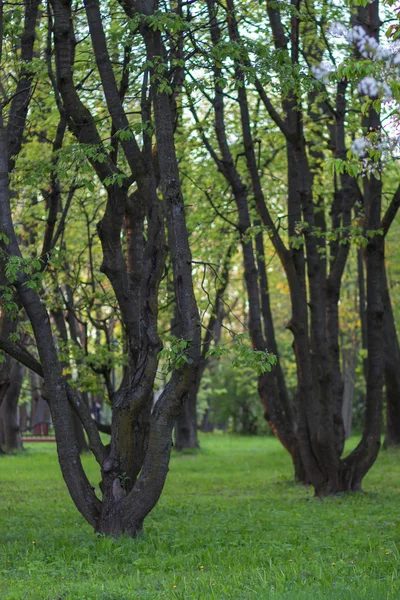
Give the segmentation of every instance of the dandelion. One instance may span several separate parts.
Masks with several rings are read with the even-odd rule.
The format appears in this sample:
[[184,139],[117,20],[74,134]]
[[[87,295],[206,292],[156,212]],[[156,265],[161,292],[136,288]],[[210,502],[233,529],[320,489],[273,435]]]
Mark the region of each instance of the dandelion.
[[293,562],[292,559],[289,559],[289,562],[292,563]]
[[33,541],[32,540],[32,544],[35,544],[37,542]]
[[172,588],[175,589],[177,588],[177,585],[173,585]]
[[337,563],[333,562],[331,564],[332,566],[336,566],[334,565]]
[[200,568],[202,570],[205,568],[204,565],[200,565],[199,569]]
[[385,551],[387,552],[384,554],[389,555],[391,554],[391,551]]

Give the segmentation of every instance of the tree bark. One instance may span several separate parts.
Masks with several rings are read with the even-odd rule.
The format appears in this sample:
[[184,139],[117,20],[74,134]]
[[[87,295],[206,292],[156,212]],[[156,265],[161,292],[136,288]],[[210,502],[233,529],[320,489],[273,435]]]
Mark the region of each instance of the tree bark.
[[[340,372],[338,333],[338,305],[340,286],[349,248],[348,229],[351,222],[351,209],[357,196],[357,189],[346,173],[341,179],[340,194],[336,195],[332,219],[332,228],[343,227],[340,244],[331,244],[331,263],[328,277],[326,273],[326,258],[320,254],[321,244],[317,238],[316,231],[319,221],[313,197],[313,174],[310,164],[301,105],[295,88],[291,89],[283,96],[282,107],[285,117],[283,122],[267,97],[259,82],[255,85],[269,114],[286,139],[288,174],[288,217],[289,249],[286,248],[270,215],[258,182],[246,103],[246,87],[240,63],[236,62],[235,68],[236,78],[243,84],[238,87],[245,152],[257,208],[286,272],[291,296],[292,318],[288,326],[293,333],[298,377],[297,404],[297,438],[302,458],[317,495],[326,495],[360,487],[362,478],[376,458],[379,417],[381,376],[380,361],[369,367],[365,425],[363,439],[357,450],[344,461],[340,459],[344,441],[344,430],[342,420],[342,386]],[[368,316],[368,352],[375,357],[381,342],[381,300],[376,283],[377,270],[382,257],[382,236],[378,234],[369,241],[366,251],[367,260]],[[293,13],[290,25],[290,43],[281,19],[280,8],[273,2],[267,2],[267,9],[276,50],[285,54],[294,67],[299,63],[302,13]],[[367,226],[374,231],[380,227],[381,186],[373,176],[364,186],[365,204],[369,212]],[[214,105],[216,113],[216,133],[222,157],[220,172],[232,170],[232,161],[224,135],[222,91],[217,91]],[[337,157],[344,157],[346,152],[344,143],[345,85],[343,81],[338,83],[335,118],[336,133],[335,144]],[[246,229],[245,200],[238,202],[245,193],[237,175],[233,172],[231,186],[237,201],[241,232]],[[379,31],[378,4],[374,2],[368,6],[368,17],[361,22],[377,40]],[[257,294],[248,283],[250,321],[255,317],[252,335],[256,349],[260,347],[257,337]],[[229,16],[227,20],[232,41],[239,42],[233,0],[228,0]],[[380,129],[379,115],[371,110],[363,124],[367,131]],[[252,274],[250,251],[250,243],[243,244],[246,279],[250,280]],[[211,33],[214,45],[220,36],[219,26],[211,21]],[[221,70],[214,67],[216,80],[222,76]],[[294,2],[293,7],[299,8],[300,2]],[[246,271],[246,255],[250,268]]]
[[[361,345],[363,350],[367,352],[367,322],[366,299],[365,285],[364,264],[364,252],[361,248],[357,250],[357,266],[358,278],[359,300],[359,311],[361,327]],[[363,373],[365,381],[367,383],[368,363],[368,357],[363,357]]]
[[[234,162],[227,138],[225,120],[224,94],[219,82],[222,76],[222,69],[216,61],[213,66],[214,76],[214,98],[213,105],[215,117],[215,132],[221,157],[216,154],[203,132],[203,142],[214,160],[219,171],[223,174],[229,185],[235,200],[238,214],[238,222],[237,227],[240,237],[247,294],[249,302],[249,329],[254,349],[261,351],[276,351],[268,293],[268,283],[264,264],[262,237],[258,236],[256,243],[257,261],[252,240],[247,237],[251,224],[248,191]],[[278,367],[277,373],[265,373],[259,377],[258,388],[265,411],[265,417],[274,433],[290,453],[295,463],[296,478],[303,477],[305,469],[298,467],[302,460],[298,452],[292,417],[283,379]],[[238,101],[240,106],[244,148],[254,196],[261,218],[265,218],[264,224],[271,229],[270,235],[278,246],[280,255],[285,253],[284,247],[265,206],[264,197],[258,171],[250,125],[250,120],[242,66],[235,60],[235,73],[237,80],[242,82],[238,89]],[[210,34],[213,45],[217,47],[221,38],[221,32],[216,16],[216,3],[212,0],[207,1],[210,23]],[[234,12],[233,2],[229,1],[228,6],[230,14],[228,24],[231,40],[237,44],[239,37]]]
[[386,270],[384,268],[382,279],[382,283],[384,310],[383,328],[384,344],[384,370],[386,401],[386,428],[384,444],[385,447],[400,445],[400,349],[389,291]]
[[18,402],[24,376],[24,367],[15,361],[13,361],[10,373],[10,383],[1,406],[3,431],[4,431],[3,440],[3,449],[7,452],[20,449],[22,448],[22,442],[20,433],[18,407]]
[[[79,449],[79,454],[88,451],[89,449],[85,436],[84,429],[80,419],[76,412],[70,406],[69,408],[73,421],[73,426],[75,434],[75,438]],[[64,344],[68,344],[68,337],[65,319],[62,309],[52,310],[52,316],[54,320],[58,334]],[[84,402],[83,394],[77,392],[81,401]],[[76,343],[76,339],[72,341]]]
[[352,425],[352,415],[354,394],[357,356],[357,346],[354,345],[353,347],[344,349],[342,352],[343,372],[344,383],[343,390],[343,395],[342,414],[346,440],[350,438]]
[[174,449],[180,451],[194,449],[198,449],[199,445],[197,431],[197,397],[199,386],[196,380],[191,387],[181,413],[175,424],[175,434]]

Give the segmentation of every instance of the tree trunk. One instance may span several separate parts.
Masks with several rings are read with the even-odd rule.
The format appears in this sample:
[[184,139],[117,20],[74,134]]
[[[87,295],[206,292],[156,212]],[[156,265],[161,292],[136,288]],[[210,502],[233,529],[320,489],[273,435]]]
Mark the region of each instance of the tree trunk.
[[[71,408],[72,414],[73,426],[76,440],[79,450],[79,454],[89,450],[81,421],[76,413]],[[56,309],[51,312],[59,335],[62,341],[66,344],[68,341],[68,336],[64,312],[60,309]],[[88,406],[87,398],[87,394],[78,393],[81,401],[86,403]],[[73,342],[77,343],[76,338]]]
[[[187,399],[183,407],[182,412],[178,418],[175,427],[175,449],[179,451],[186,449],[198,449],[199,445],[197,432],[199,428],[197,424],[197,396],[200,388],[202,377],[208,363],[209,359],[207,355],[213,340],[215,344],[219,343],[221,332],[222,322],[225,316],[223,301],[223,297],[228,284],[231,255],[232,255],[233,245],[231,245],[223,258],[216,280],[216,288],[212,311],[202,342],[201,355],[199,367],[197,374],[191,385]],[[177,321],[177,316],[175,313],[171,329],[175,336],[179,337],[179,325]]]
[[[201,374],[199,371],[198,378],[192,382],[189,393],[175,424],[174,431],[174,449],[178,451],[199,449],[197,429],[197,395],[200,387],[201,377],[204,369],[201,366]],[[179,323],[179,316],[176,303],[175,305],[174,315],[171,324],[171,333],[177,338],[181,338],[181,333]]]
[[[384,333],[383,329],[384,315],[384,301],[382,285],[382,278],[384,271],[384,240],[381,217],[382,195],[382,179],[372,174],[364,179],[364,190],[365,222],[366,230],[374,232],[369,237],[365,250],[367,281],[367,349],[368,353],[367,376],[366,406],[362,439],[354,451],[341,462],[342,468],[341,487],[345,490],[361,490],[363,478],[375,462],[381,445],[384,371]],[[367,9],[359,8],[358,16],[360,21],[365,27],[368,34],[378,41],[379,37],[379,29],[382,23],[379,17],[379,0],[374,0]],[[372,106],[364,118],[362,124],[366,131],[380,131],[381,127],[380,115]],[[380,169],[381,165],[378,161],[374,168]]]
[[4,441],[4,430],[3,423],[2,412],[0,409],[0,455],[5,453],[4,449],[3,451]]
[[80,454],[89,450],[81,420],[77,414],[73,410],[73,425],[75,434],[75,438],[77,442]]
[[[366,301],[365,283],[364,266],[364,250],[360,248],[361,249],[357,249],[357,267],[358,277],[359,299],[359,311],[361,327],[361,335],[362,349],[367,352],[367,324]],[[363,373],[365,381],[367,383],[368,363],[368,357],[363,357]]]
[[[309,484],[310,480],[306,473],[302,460],[295,431],[296,425],[283,371],[279,360],[272,373],[265,373],[259,377],[258,386],[259,395],[264,408],[264,416],[274,434],[288,451],[292,457],[295,473],[295,479],[298,483]],[[266,269],[263,237],[261,233],[256,236],[256,247],[257,266],[260,285],[261,307],[263,323],[267,347],[269,351],[279,356],[270,301],[268,277]]]
[[382,287],[383,291],[384,313],[383,327],[384,337],[384,370],[386,397],[386,431],[384,445],[386,447],[400,445],[400,350],[388,285],[386,271],[384,269]]
[[207,407],[206,411],[203,416],[202,421],[200,425],[199,430],[204,433],[211,433],[214,431],[215,427],[210,418],[210,409],[208,408]]
[[344,349],[342,352],[343,372],[344,383],[343,394],[342,414],[346,440],[350,438],[351,434],[352,420],[352,414],[355,380],[355,374],[357,359],[357,352],[358,350],[356,344],[353,347]]
[[189,449],[198,449],[199,445],[197,433],[197,396],[199,388],[197,381],[195,381],[191,387],[187,398],[184,404],[182,411],[175,424],[175,437],[174,448],[179,451]]
[[[215,117],[215,131],[222,160],[217,159],[215,153],[211,153],[219,170],[228,182],[235,200],[238,214],[238,231],[240,232],[244,271],[249,307],[249,330],[253,346],[256,350],[276,352],[276,347],[273,330],[269,299],[268,284],[265,265],[262,234],[256,237],[256,253],[248,233],[252,224],[250,216],[249,195],[247,188],[233,158],[226,133],[224,95],[219,82],[222,76],[221,64],[215,62],[213,66],[214,78],[214,98],[213,105]],[[261,400],[264,406],[266,418],[273,432],[296,460],[300,461],[291,413],[283,377],[279,377],[278,382],[275,372],[259,376],[258,386]],[[258,169],[254,141],[252,135],[244,74],[241,64],[235,62],[235,78],[243,83],[238,88],[238,99],[240,108],[245,155],[255,201],[261,217],[264,221],[265,213],[261,208],[266,206]],[[217,48],[221,38],[221,31],[216,16],[216,3],[212,0],[207,1],[210,23],[210,32],[213,45]],[[235,43],[240,41],[235,18],[233,2],[229,1],[228,9],[232,17],[227,20],[231,39]],[[274,225],[268,214],[263,224],[274,229]]]
[[2,414],[3,438],[3,448],[6,452],[21,449],[22,443],[20,434],[18,410],[18,402],[24,375],[24,367],[13,361],[10,374],[10,384],[3,400],[1,407]]

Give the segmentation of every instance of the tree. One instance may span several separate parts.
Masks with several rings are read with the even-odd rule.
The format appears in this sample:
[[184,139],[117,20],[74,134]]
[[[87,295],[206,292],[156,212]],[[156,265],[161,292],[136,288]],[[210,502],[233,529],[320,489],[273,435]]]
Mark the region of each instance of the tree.
[[[159,499],[168,469],[172,429],[198,368],[199,358],[200,323],[192,285],[190,253],[174,143],[172,115],[169,92],[170,76],[162,59],[166,52],[161,26],[152,27],[159,17],[152,3],[137,5],[127,1],[117,17],[124,23],[136,22],[131,34],[145,67],[142,72],[142,93],[140,129],[143,133],[143,144],[140,148],[123,105],[125,92],[117,86],[98,1],[88,0],[85,5],[92,47],[84,49],[93,53],[109,114],[112,136],[108,148],[104,143],[90,109],[85,106],[77,92],[73,72],[77,50],[71,1],[54,0],[49,11],[49,31],[54,33],[56,75],[49,69],[59,110],[101,182],[107,199],[105,211],[98,225],[103,255],[102,271],[107,275],[115,294],[125,331],[128,359],[121,386],[114,395],[111,446],[104,448],[88,408],[69,385],[62,371],[62,361],[54,340],[49,313],[41,297],[41,272],[47,261],[24,259],[16,235],[11,211],[7,160],[8,152],[15,152],[6,127],[2,124],[0,140],[0,159],[2,163],[0,210],[3,255],[8,257],[6,271],[8,287],[14,290],[29,319],[35,337],[40,363],[18,344],[5,339],[2,348],[44,377],[44,394],[49,404],[55,429],[60,466],[71,496],[80,512],[97,531],[116,536],[125,533],[133,536],[142,529],[143,520]],[[157,332],[158,290],[165,263],[164,216],[168,226],[168,244],[172,260],[174,284],[184,350],[178,353],[171,378],[153,410],[151,404],[161,342]],[[70,404],[80,417],[89,439],[89,444],[101,469],[102,502],[98,499],[86,476],[80,460]],[[152,152],[152,131],[148,126],[150,106],[154,112],[157,152]],[[31,20],[31,47],[37,18],[37,9]],[[32,8],[32,2],[26,2],[26,15]],[[158,188],[162,192],[163,200],[158,197]],[[121,76],[127,77],[127,65]],[[20,128],[24,132],[25,120]]]
[[[211,347],[212,342],[217,343],[219,342],[221,327],[224,314],[223,297],[228,284],[230,263],[233,249],[232,243],[223,259],[219,272],[214,272],[215,280],[215,293],[212,298],[208,291],[209,300],[213,304],[208,308],[212,311],[205,327],[205,331],[201,341],[201,353],[198,373],[192,384],[181,414],[178,418],[175,425],[175,446],[176,450],[192,449],[199,447],[197,436],[197,399],[201,383],[202,377],[209,361],[208,357]],[[172,327],[172,333],[178,337],[175,324],[178,320],[175,317]],[[206,269],[206,263],[203,268]]]
[[0,432],[0,443],[5,451],[10,451],[22,448],[22,443],[20,434],[18,410],[18,402],[24,375],[24,367],[13,360],[10,372],[10,384],[4,397],[1,405]]
[[[276,353],[276,344],[268,293],[267,277],[264,262],[263,240],[261,235],[257,235],[256,242],[257,259],[252,239],[249,234],[253,224],[249,204],[248,190],[238,169],[228,142],[225,114],[225,97],[223,89],[223,72],[218,51],[226,42],[222,39],[220,27],[217,18],[216,4],[211,1],[207,3],[210,36],[213,50],[211,53],[214,97],[206,96],[212,105],[214,113],[214,125],[216,141],[219,149],[219,154],[215,151],[196,110],[193,99],[189,99],[191,110],[204,145],[228,184],[237,207],[238,221],[235,228],[239,236],[243,257],[243,262],[250,312],[249,327],[253,345],[257,352],[266,352],[268,348]],[[301,481],[306,479],[294,431],[295,425],[281,368],[279,364],[273,372],[264,371],[259,377],[259,390],[265,409],[265,415],[273,430],[293,457],[296,478]],[[235,65],[235,77],[238,82],[238,95],[242,118],[248,127],[244,135],[250,135],[248,114],[244,115],[248,110],[244,89],[243,73],[236,60]],[[244,144],[246,157],[251,163],[250,173],[257,172],[253,141],[246,139]],[[226,7],[232,17],[232,5]],[[234,36],[234,32],[230,29],[229,33]],[[232,26],[232,21],[227,19]],[[262,193],[259,186],[258,191]]]
[[[8,205],[9,201],[9,177],[15,166],[15,160],[21,149],[27,114],[31,93],[33,77],[31,69],[33,58],[34,37],[39,3],[34,1],[26,4],[24,13],[20,15],[18,10],[14,16],[7,20],[3,14],[4,8],[2,3],[0,10],[0,19],[2,27],[0,33],[0,63],[4,57],[4,53],[13,50],[12,41],[20,43],[20,61],[13,79],[14,87],[10,89],[9,81],[3,82],[3,99],[0,108],[0,157],[1,165],[0,196]],[[17,363],[7,358],[1,366],[2,375],[0,404],[1,404],[4,443],[7,449],[15,449],[20,447],[17,413],[18,398],[23,376],[23,371]],[[7,254],[3,246],[0,258],[1,272],[0,277],[2,296],[1,300],[0,337],[5,340],[15,336],[17,321],[18,305],[5,275]],[[13,30],[21,15],[23,19],[23,25],[19,40],[13,40]],[[1,221],[2,243],[10,242],[4,230],[6,216]],[[7,124],[4,123],[4,111],[8,109]],[[9,69],[14,70],[17,65],[11,64]],[[11,42],[7,39],[7,32],[10,36]]]
[[[325,34],[327,20],[335,14],[335,8],[327,4],[320,7],[297,2],[282,8],[274,2],[267,2],[268,20],[275,50],[272,54],[265,43],[255,39],[256,24],[251,36],[239,33],[242,16],[248,18],[247,10],[229,1],[226,8],[209,2],[209,25],[205,25],[212,42],[211,59],[213,84],[199,90],[216,115],[212,138],[207,135],[207,128],[195,107],[195,96],[189,101],[199,134],[221,173],[225,176],[236,202],[243,252],[249,302],[252,341],[256,348],[265,348],[260,318],[260,291],[250,234],[252,226],[251,215],[253,197],[263,227],[284,267],[290,290],[292,313],[288,326],[293,333],[298,379],[296,402],[296,433],[281,398],[276,402],[277,410],[271,419],[280,439],[284,440],[282,422],[290,425],[292,455],[297,448],[306,472],[319,495],[360,488],[362,479],[375,460],[379,448],[382,404],[382,299],[377,280],[378,264],[382,269],[384,218],[381,223],[382,188],[379,161],[375,169],[373,151],[366,160],[366,173],[358,170],[357,159],[347,163],[351,135],[362,127],[372,139],[380,127],[380,87],[376,86],[373,105],[367,102],[362,108],[363,120],[353,118],[351,79],[354,75],[361,47],[377,46],[380,25],[377,2],[370,3],[367,10],[361,7],[353,17],[355,49],[338,71],[335,88],[316,83],[310,72],[312,66],[317,77],[322,80],[324,73],[319,64],[324,53],[332,53]],[[341,459],[344,443],[344,431],[342,415],[343,391],[339,346],[339,302],[342,280],[352,240],[360,233],[353,229],[352,210],[361,211],[365,218],[361,230],[367,266],[367,320],[368,378],[364,434],[359,446],[348,458]],[[255,90],[265,111],[283,139],[286,149],[286,207],[275,220],[275,205],[267,201],[266,184],[261,179],[251,107]],[[241,131],[228,134],[225,103],[235,106],[232,97],[235,92],[240,111]],[[327,185],[326,165],[328,152],[333,152],[334,177]],[[242,154],[246,159],[246,170],[239,166],[238,158]],[[283,223],[289,230],[286,244],[282,232]],[[219,154],[213,149],[213,137],[218,142]],[[239,151],[236,140],[239,134],[243,143]],[[285,417],[278,427],[279,410]],[[355,115],[361,113],[360,104],[356,105]],[[364,188],[362,193],[357,180],[358,175]],[[268,385],[267,394],[270,398],[273,387]],[[196,45],[201,51],[202,38]],[[274,88],[279,84],[278,99]],[[328,213],[331,219],[330,229],[327,222]]]

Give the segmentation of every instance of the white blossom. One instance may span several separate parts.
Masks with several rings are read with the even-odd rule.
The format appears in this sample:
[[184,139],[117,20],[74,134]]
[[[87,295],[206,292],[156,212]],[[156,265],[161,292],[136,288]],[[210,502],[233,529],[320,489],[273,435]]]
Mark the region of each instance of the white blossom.
[[[368,60],[369,75],[360,79],[355,71],[354,76],[358,85],[358,90],[360,94],[374,100],[380,97],[383,101],[385,109],[384,114],[388,115],[383,120],[385,127],[378,130],[364,131],[364,136],[354,140],[351,146],[353,154],[359,157],[363,175],[368,176],[376,172],[377,165],[393,160],[393,156],[400,157],[400,108],[394,97],[396,97],[394,83],[399,80],[400,72],[400,40],[384,40],[380,43],[373,37],[369,35],[363,25],[356,25],[350,28],[339,22],[333,22],[327,33],[332,37],[344,41],[357,50],[361,58]],[[324,62],[312,69],[316,78],[325,82],[329,74],[334,70],[331,64]],[[379,154],[379,162],[371,158],[370,153],[377,150]]]
[[370,145],[370,143],[365,137],[361,137],[354,140],[351,146],[352,152],[356,155],[360,155],[364,154],[367,149]]
[[381,85],[382,92],[385,97],[387,98],[391,98],[392,96],[392,91],[390,87],[386,82],[382,82]]
[[328,78],[330,73],[334,71],[334,66],[330,63],[326,61],[322,61],[319,65],[315,66],[312,67],[312,71],[316,79],[320,81],[326,81]]
[[335,37],[344,38],[348,41],[352,41],[352,34],[350,29],[348,28],[343,24],[338,22],[334,22],[330,27],[327,32],[329,36]]
[[388,97],[392,97],[392,92],[390,86],[384,82],[378,81],[374,78],[370,76],[365,77],[359,82],[358,87],[359,92],[363,95],[368,96],[373,99],[381,95]]
[[371,76],[364,77],[359,83],[358,88],[359,92],[363,95],[369,96],[371,98],[375,98],[379,95],[379,91],[378,82]]
[[365,29],[360,25],[356,25],[350,29],[341,23],[335,21],[329,28],[328,32],[329,36],[343,38],[349,42],[353,42],[356,46],[361,55],[365,58],[370,58],[375,61],[385,60],[391,57],[395,49],[394,48],[393,44],[387,45],[380,44],[376,39],[368,35]]

